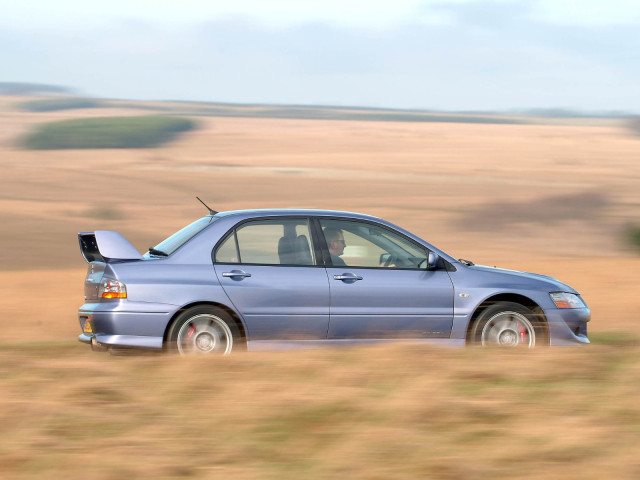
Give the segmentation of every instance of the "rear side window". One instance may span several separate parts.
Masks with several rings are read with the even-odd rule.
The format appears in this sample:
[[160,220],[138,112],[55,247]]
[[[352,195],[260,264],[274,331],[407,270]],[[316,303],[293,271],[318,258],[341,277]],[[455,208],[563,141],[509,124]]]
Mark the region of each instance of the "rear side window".
[[239,263],[239,256],[237,252],[236,241],[235,234],[232,232],[217,249],[215,255],[215,261],[218,263]]
[[267,265],[295,265],[304,266],[315,265],[314,253],[312,247],[308,219],[283,219],[281,220],[261,220],[245,223],[233,230],[219,246],[216,251],[214,257],[216,263],[237,263]]

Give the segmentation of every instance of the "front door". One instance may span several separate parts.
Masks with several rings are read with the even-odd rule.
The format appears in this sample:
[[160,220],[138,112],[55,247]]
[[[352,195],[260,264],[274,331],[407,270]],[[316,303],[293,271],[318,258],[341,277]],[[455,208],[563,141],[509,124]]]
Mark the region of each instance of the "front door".
[[387,338],[449,338],[451,330],[453,317],[453,286],[446,269],[427,270],[427,252],[425,248],[400,234],[380,225],[361,221],[321,219],[320,223],[332,263],[327,269],[331,296],[329,338],[335,339],[358,338],[368,339]]

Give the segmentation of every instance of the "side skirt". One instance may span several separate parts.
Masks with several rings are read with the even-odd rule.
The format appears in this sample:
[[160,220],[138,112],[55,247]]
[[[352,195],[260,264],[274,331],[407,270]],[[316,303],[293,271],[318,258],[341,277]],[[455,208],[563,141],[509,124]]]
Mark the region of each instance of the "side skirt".
[[465,339],[435,338],[431,339],[344,339],[322,340],[256,340],[247,342],[247,350],[252,352],[263,351],[286,350],[293,350],[315,348],[338,347],[347,347],[373,345],[396,343],[416,343],[455,347],[460,347],[465,346]]

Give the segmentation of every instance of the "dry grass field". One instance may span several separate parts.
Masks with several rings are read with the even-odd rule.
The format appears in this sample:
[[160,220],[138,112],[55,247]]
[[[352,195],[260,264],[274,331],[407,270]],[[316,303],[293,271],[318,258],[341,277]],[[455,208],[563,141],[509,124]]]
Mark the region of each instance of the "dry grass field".
[[[624,243],[625,228],[640,223],[640,138],[613,122],[511,125],[194,117],[200,127],[166,146],[151,149],[27,151],[17,148],[19,138],[38,123],[72,118],[150,114],[134,108],[102,108],[28,114],[15,107],[23,99],[0,97],[0,312],[0,478],[380,478],[490,479],[495,478],[638,478],[640,442],[639,372],[637,332],[640,315],[640,256]],[[77,245],[76,232],[97,229],[118,230],[142,251],[206,212],[193,196],[198,195],[217,210],[272,207],[308,207],[358,211],[387,218],[455,255],[478,263],[545,273],[577,287],[592,309],[591,334],[605,343],[584,348],[518,353],[412,346],[242,355],[220,360],[161,357],[112,357],[92,353],[75,342],[85,266]]]
[[630,347],[546,350],[529,353],[403,345],[390,347],[245,354],[221,359],[161,357],[115,357],[94,354],[79,346],[0,347],[0,419],[3,431],[0,447],[0,478],[121,479],[125,478],[262,479],[528,479],[637,479],[640,475],[639,443],[640,417],[637,401],[640,390],[640,364],[636,349]]

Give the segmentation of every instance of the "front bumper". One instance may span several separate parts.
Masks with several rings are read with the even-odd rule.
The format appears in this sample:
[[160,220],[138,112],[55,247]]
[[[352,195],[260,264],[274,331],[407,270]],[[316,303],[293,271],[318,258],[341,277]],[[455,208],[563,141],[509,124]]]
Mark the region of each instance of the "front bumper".
[[585,307],[580,309],[550,309],[546,311],[547,322],[549,330],[550,345],[575,345],[576,343],[585,344],[589,344],[590,342],[587,336],[587,325],[591,317],[590,309]]

